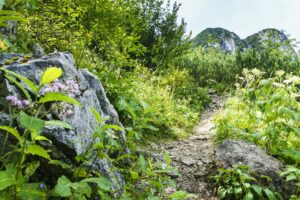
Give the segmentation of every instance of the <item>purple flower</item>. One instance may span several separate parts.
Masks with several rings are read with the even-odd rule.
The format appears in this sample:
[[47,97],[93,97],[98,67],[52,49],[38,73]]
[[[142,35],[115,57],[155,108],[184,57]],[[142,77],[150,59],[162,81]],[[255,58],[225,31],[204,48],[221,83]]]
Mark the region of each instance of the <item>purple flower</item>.
[[42,183],[39,184],[39,189],[44,189],[45,187],[46,186]]
[[29,107],[30,103],[28,100],[23,100],[23,101],[18,99],[16,96],[7,96],[6,99],[11,105],[15,106],[19,109],[21,109]]
[[30,104],[31,103],[27,100],[23,100],[22,102],[24,106],[29,106]]
[[6,100],[12,103],[18,101],[18,98],[15,96],[8,96],[7,95]]

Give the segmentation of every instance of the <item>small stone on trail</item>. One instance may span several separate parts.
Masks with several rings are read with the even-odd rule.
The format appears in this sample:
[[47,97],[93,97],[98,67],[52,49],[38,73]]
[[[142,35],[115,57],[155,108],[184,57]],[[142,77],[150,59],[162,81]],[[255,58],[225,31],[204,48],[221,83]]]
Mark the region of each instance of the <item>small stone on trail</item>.
[[192,165],[193,165],[197,163],[197,160],[192,159],[194,158],[189,157],[185,157],[180,160],[185,164],[189,166]]

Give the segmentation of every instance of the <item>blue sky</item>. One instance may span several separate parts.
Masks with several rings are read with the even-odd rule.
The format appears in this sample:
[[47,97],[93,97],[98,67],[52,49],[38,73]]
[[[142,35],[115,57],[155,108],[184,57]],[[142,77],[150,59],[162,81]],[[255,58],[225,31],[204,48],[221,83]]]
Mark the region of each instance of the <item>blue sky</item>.
[[[280,30],[285,30],[288,35],[300,42],[300,0],[176,0],[178,2],[182,4],[179,14],[179,18],[184,18],[187,23],[187,31],[192,30],[193,37],[206,28],[211,27],[223,27],[238,34],[242,39],[265,28],[276,28]],[[170,0],[172,2],[176,1],[175,0]]]

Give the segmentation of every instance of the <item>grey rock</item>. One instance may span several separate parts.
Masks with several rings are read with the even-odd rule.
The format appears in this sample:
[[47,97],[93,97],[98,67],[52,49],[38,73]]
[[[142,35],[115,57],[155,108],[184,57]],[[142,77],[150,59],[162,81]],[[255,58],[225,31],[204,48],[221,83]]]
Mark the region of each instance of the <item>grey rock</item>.
[[[94,108],[100,113],[102,117],[108,116],[110,120],[107,123],[118,125],[122,127],[122,125],[119,121],[118,115],[114,108],[110,103],[98,78],[85,69],[81,70],[77,70],[73,57],[70,53],[64,52],[57,52],[34,59],[29,60],[25,63],[15,63],[8,65],[4,65],[3,67],[16,73],[26,77],[36,83],[38,84],[44,70],[49,67],[54,66],[61,68],[64,74],[60,81],[64,83],[67,81],[72,80],[78,84],[79,88],[79,94],[76,94],[74,98],[80,102],[82,107],[74,105],[73,108],[73,114],[68,116],[60,116],[55,113],[48,115],[49,120],[61,120],[70,124],[73,128],[72,130],[68,130],[58,127],[45,127],[43,130],[43,134],[53,141],[53,146],[49,148],[52,149],[53,156],[70,164],[76,165],[75,156],[85,153],[95,141],[93,138],[94,128],[97,123],[90,109]],[[91,165],[86,167],[97,170],[102,174],[110,179],[113,184],[112,188],[120,189],[125,185],[124,181],[120,172],[113,170],[111,170],[113,166],[107,159],[97,159],[94,163],[92,160],[94,160],[96,152],[91,157]],[[4,108],[7,107],[5,100],[5,97],[9,94],[14,94],[18,91],[0,76],[0,108]],[[124,131],[119,131],[117,135],[124,150],[123,154],[129,154],[130,152],[126,144],[126,137]],[[9,54],[5,55],[2,55],[2,58],[10,58]],[[30,88],[24,86],[30,93]],[[38,52],[39,56],[43,55]],[[55,174],[49,174],[51,175],[55,176]]]
[[16,33],[17,27],[17,21],[9,20],[8,19],[6,23],[8,24],[5,26],[1,26],[0,29],[0,33],[1,33],[6,37],[8,38],[12,36]]
[[33,48],[32,54],[34,58],[39,58],[43,56],[44,54],[44,50],[39,44],[35,44],[34,43]]
[[180,159],[182,160],[181,161],[185,164],[189,166],[193,165],[197,163],[197,160],[196,160],[191,157],[184,157]]
[[278,191],[283,192],[287,190],[286,184],[279,174],[283,169],[284,166],[281,162],[270,156],[263,150],[253,144],[239,140],[226,140],[216,149],[216,162],[218,167],[225,168],[229,168],[233,165],[238,165],[249,166],[249,170],[256,176],[261,183],[265,182],[259,176],[267,176],[269,177],[274,181],[269,185],[274,188]]

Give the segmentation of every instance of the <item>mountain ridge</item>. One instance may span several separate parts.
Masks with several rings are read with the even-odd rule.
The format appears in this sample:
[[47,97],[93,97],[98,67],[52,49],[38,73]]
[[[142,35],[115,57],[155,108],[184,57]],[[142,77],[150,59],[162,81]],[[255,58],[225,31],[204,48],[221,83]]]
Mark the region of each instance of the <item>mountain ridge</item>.
[[218,47],[222,50],[226,52],[233,53],[238,49],[242,50],[249,49],[255,49],[259,50],[266,47],[266,43],[269,39],[275,43],[273,44],[277,44],[281,49],[296,52],[292,46],[289,42],[289,38],[284,32],[274,28],[267,28],[248,36],[244,39],[242,39],[235,33],[226,29],[219,27],[215,28],[207,28],[201,32],[191,40],[192,42],[192,46],[195,47],[201,46],[206,47]]

